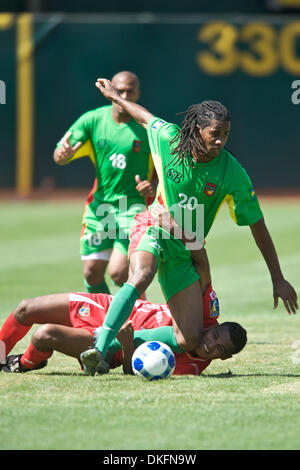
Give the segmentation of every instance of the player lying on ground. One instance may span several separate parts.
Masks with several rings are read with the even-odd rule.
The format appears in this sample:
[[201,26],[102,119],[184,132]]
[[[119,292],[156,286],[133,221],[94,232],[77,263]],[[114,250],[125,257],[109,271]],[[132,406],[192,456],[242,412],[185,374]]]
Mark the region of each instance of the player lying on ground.
[[[289,282],[284,278],[273,242],[268,230],[250,179],[238,161],[225,147],[230,132],[231,120],[229,112],[221,102],[207,101],[190,106],[187,111],[181,128],[171,123],[166,122],[139,105],[123,99],[108,79],[98,79],[96,85],[105,97],[120,106],[147,130],[152,155],[159,180],[159,187],[155,203],[163,205],[173,213],[177,213],[177,222],[189,233],[189,227],[199,227],[202,235],[206,238],[222,203],[227,200],[233,218],[238,225],[248,225],[269,270],[273,286],[274,307],[277,307],[279,296],[282,300],[288,313],[297,313],[297,294]],[[171,309],[176,325],[172,341],[184,350],[194,349],[203,325],[197,301],[199,296],[197,278],[191,259],[195,260],[200,250],[194,250],[189,253],[177,237],[164,238],[162,226],[159,231],[151,222],[151,217],[147,212],[137,216],[131,237],[129,252],[130,265],[128,280],[116,295],[107,315],[103,329],[93,351],[86,351],[82,356],[82,361],[85,365],[98,364],[105,366],[104,358],[109,344],[127,319],[137,298],[148,288],[154,277],[156,272],[166,300]],[[196,221],[200,207],[204,208],[204,227]],[[169,305],[174,299],[174,306]],[[182,337],[178,337],[178,329]],[[186,219],[189,223],[187,228]]]
[[[2,366],[2,370],[6,372],[25,372],[40,369],[47,365],[47,361],[52,355],[56,351],[78,359],[83,351],[93,346],[97,338],[113,297],[106,294],[67,293],[38,297],[33,299],[23,300],[9,316],[0,330],[0,340],[4,342],[7,356],[18,341],[22,339],[34,324],[43,324],[33,334],[30,345],[23,355],[8,355],[6,365]],[[210,364],[211,360],[220,358],[224,360],[241,351],[247,342],[247,333],[238,323],[228,322],[218,325],[219,308],[217,297],[210,284],[203,297],[204,323],[205,328],[201,334],[201,340],[198,346],[193,352],[175,353],[176,363],[174,374],[181,375],[198,375]],[[116,338],[111,344],[106,359],[112,369],[123,364],[124,373],[131,373],[131,358],[135,349],[144,341],[156,340],[168,343],[167,338],[169,333],[172,329],[172,316],[167,305],[154,304],[138,299],[129,318],[130,322],[119,334],[120,343]],[[99,371],[94,370],[92,375]]]

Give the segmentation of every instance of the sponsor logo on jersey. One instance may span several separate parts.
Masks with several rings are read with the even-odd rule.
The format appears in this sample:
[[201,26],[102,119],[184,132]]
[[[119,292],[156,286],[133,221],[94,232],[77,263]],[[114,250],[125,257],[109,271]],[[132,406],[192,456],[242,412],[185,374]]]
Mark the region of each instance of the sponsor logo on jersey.
[[182,174],[179,171],[172,168],[167,171],[167,177],[173,181],[173,182],[178,183],[180,182],[182,178]]
[[100,149],[105,149],[103,148],[107,147],[108,143],[108,140],[106,139],[99,139],[97,142],[97,144]]
[[207,182],[206,185],[205,189],[204,190],[205,194],[210,197],[211,196],[215,193],[216,189],[217,186],[215,184]]
[[132,146],[132,151],[137,153],[141,151],[141,147],[142,143],[140,140],[134,140]]
[[79,312],[77,312],[80,317],[86,317],[90,315],[90,308],[88,307],[82,307],[77,311]]
[[217,298],[214,298],[214,299],[210,301],[210,318],[214,318],[219,317],[219,303]]
[[165,121],[161,120],[157,121],[152,125],[152,128],[158,130],[162,125],[166,123]]

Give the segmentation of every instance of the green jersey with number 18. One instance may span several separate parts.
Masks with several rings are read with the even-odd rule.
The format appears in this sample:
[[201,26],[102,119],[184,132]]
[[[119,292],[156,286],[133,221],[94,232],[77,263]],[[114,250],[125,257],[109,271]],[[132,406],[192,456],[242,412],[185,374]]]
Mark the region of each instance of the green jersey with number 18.
[[[91,159],[96,171],[96,179],[93,190],[88,199],[84,216],[86,220],[95,217],[98,205],[104,203],[111,204],[117,208],[121,199],[126,196],[128,209],[132,204],[145,204],[145,200],[136,189],[135,175],[140,175],[142,181],[151,179],[154,168],[151,156],[146,130],[133,119],[127,123],[119,124],[112,119],[112,106],[105,106],[89,111],[82,115],[69,129],[71,133],[70,143],[73,147],[79,140],[83,144],[67,163],[79,158],[87,156]],[[61,145],[60,141],[57,146]]]
[[[186,160],[179,163],[174,163],[175,155],[171,154],[172,149],[177,146],[178,140],[170,146],[170,141],[174,138],[179,129],[177,125],[166,122],[154,116],[148,121],[147,130],[152,156],[159,181],[159,185],[155,202],[163,203],[170,211],[181,226],[187,231],[192,231],[197,236],[198,232],[197,225],[202,220],[202,239],[207,236],[221,205],[224,201],[228,203],[231,215],[235,222],[239,225],[251,225],[263,217],[259,204],[250,179],[245,170],[232,154],[225,148],[212,160],[206,163],[196,163],[193,168]],[[202,210],[202,219],[199,210],[199,206]]]

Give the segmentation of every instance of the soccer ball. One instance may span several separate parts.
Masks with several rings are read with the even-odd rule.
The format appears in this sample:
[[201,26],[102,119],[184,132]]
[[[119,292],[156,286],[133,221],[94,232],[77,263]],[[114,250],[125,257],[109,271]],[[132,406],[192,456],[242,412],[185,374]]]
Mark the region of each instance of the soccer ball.
[[175,357],[171,349],[164,343],[157,341],[150,341],[142,344],[136,349],[132,357],[132,367],[134,374],[150,381],[167,378],[173,373],[175,366]]

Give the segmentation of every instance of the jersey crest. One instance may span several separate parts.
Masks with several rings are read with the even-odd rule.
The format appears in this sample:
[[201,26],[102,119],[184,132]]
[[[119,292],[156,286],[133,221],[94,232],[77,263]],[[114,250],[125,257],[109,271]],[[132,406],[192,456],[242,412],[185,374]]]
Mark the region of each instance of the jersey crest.
[[215,184],[207,182],[206,185],[205,189],[204,190],[205,194],[210,197],[211,196],[215,193],[216,189],[217,186]]
[[134,140],[132,146],[132,151],[136,153],[140,152],[141,151],[141,147],[142,143],[140,140]]
[[77,312],[80,317],[86,317],[90,315],[90,308],[88,307],[82,307],[77,311],[79,312]]

